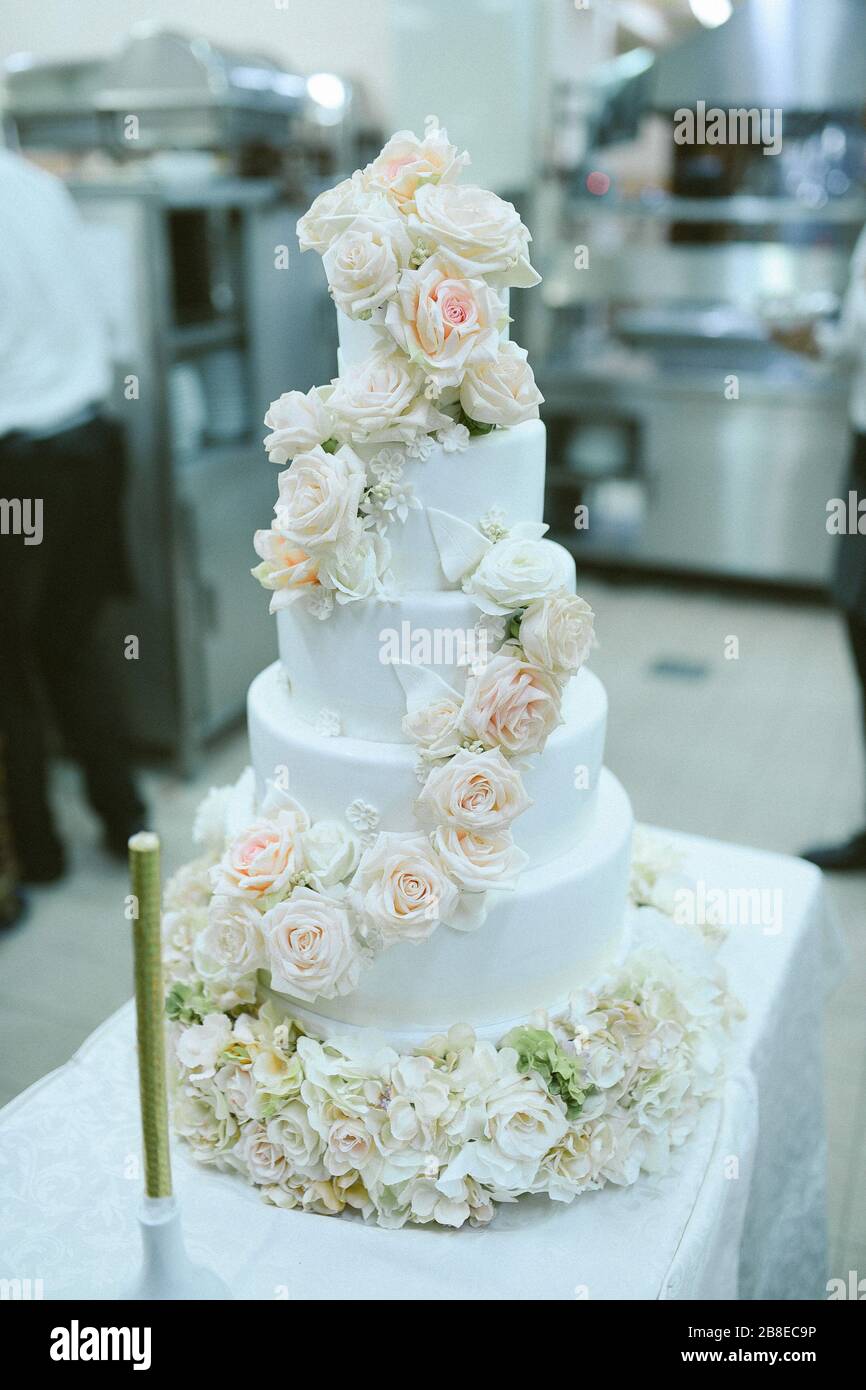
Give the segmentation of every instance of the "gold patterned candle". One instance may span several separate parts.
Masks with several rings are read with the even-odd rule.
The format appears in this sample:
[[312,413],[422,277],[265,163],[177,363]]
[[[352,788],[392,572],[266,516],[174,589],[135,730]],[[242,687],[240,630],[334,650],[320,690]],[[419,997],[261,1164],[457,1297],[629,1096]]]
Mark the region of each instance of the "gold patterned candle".
[[128,841],[130,873],[133,898],[133,931],[139,1077],[145,1169],[145,1191],[148,1198],[168,1197],[172,1192],[168,1133],[160,915],[161,900],[159,839],[155,833],[142,831],[132,836]]

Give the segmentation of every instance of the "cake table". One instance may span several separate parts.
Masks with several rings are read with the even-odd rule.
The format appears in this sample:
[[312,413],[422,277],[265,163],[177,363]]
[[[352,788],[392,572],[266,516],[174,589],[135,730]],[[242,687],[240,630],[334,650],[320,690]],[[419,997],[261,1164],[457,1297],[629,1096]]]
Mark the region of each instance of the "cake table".
[[[220,1274],[238,1299],[528,1299],[533,1300],[822,1298],[825,1294],[823,1075],[820,1040],[826,992],[839,970],[842,953],[819,873],[801,861],[672,834],[694,876],[737,890],[769,887],[781,894],[781,931],[735,927],[720,951],[734,991],[746,1009],[723,1097],[704,1106],[698,1125],[665,1176],[584,1194],[569,1206],[539,1196],[501,1207],[485,1229],[446,1230],[436,1227],[383,1230],[354,1217],[322,1217],[270,1207],[236,1176],[202,1167],[177,1145],[174,1172],[190,1253]],[[116,1293],[138,1253],[137,1203],[141,1185],[133,1009],[128,1004],[96,1030],[70,1062],[23,1093],[0,1113],[0,1168],[4,1201],[0,1213],[0,1279],[40,1280],[44,1298],[100,1298]]]

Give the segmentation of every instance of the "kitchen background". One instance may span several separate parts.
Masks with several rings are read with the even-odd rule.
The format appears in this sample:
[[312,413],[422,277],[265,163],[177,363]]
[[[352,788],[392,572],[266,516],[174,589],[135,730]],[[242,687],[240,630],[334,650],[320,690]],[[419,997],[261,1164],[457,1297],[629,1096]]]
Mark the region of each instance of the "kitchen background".
[[[630,790],[639,820],[788,852],[848,834],[866,820],[861,712],[841,622],[828,597],[834,542],[826,527],[827,499],[842,495],[849,436],[846,368],[790,350],[791,335],[834,319],[866,212],[866,2],[855,0],[379,0],[47,0],[7,0],[0,46],[4,142],[65,180],[83,216],[116,358],[112,408],[125,430],[135,597],[111,607],[103,636],[106,652],[137,633],[142,656],[115,671],[169,869],[188,857],[190,818],[203,789],[233,778],[244,763],[243,701],[251,677],[275,656],[275,630],[260,589],[249,577],[252,533],[272,511],[274,475],[261,448],[263,410],[281,391],[327,380],[335,371],[336,325],[318,258],[297,254],[294,224],[318,191],[370,158],[390,131],[436,113],[473,157],[473,179],[515,201],[532,230],[542,287],[512,296],[516,335],[535,363],[549,434],[547,520],[578,558],[579,590],[596,607],[601,645],[594,662],[611,695],[608,762]],[[106,858],[72,766],[58,759],[55,796],[72,863],[64,882],[28,892],[28,914],[0,938],[0,1101],[57,1065],[130,990],[128,936],[120,911],[125,873]],[[866,1269],[866,1018],[866,875],[828,878],[852,951],[847,976],[828,1009],[827,1081],[833,1267]],[[698,104],[783,109],[782,151],[768,158],[761,144],[677,144],[673,112]],[[739,639],[739,659],[725,659],[730,636]]]

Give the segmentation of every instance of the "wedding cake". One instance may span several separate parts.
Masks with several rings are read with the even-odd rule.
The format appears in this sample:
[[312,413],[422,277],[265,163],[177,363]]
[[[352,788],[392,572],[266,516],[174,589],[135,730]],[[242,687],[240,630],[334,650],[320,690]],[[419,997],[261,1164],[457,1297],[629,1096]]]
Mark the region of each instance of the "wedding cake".
[[577,594],[572,555],[545,536],[542,401],[524,350],[510,339],[509,290],[535,285],[529,234],[512,205],[467,181],[467,160],[432,118],[422,138],[400,131],[369,166],[320,196],[297,226],[301,248],[321,254],[339,324],[338,376],[327,386],[286,393],[268,409],[266,449],[280,471],[273,523],[255,535],[256,577],[271,594],[280,658],[253,681],[248,706],[252,766],[233,787],[210,793],[194,827],[202,853],[167,887],[164,937],[175,1060],[174,1125],[201,1160],[240,1170],[273,1204],[329,1213],[353,1209],[384,1224],[488,1222],[498,1202],[537,1192],[559,1200],[663,1166],[719,1083],[730,1005],[704,935],[671,920],[680,878],[657,850],[631,861],[632,815],[627,794],[603,764],[608,699],[589,666],[594,613]]

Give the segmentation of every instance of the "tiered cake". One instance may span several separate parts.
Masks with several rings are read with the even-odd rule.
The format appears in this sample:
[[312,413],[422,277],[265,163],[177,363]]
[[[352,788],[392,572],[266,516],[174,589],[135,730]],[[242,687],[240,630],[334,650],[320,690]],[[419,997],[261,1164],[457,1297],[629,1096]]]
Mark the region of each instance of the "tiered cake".
[[[686,1134],[697,1100],[717,1084],[718,1055],[698,1042],[724,1025],[725,1003],[701,944],[681,931],[661,945],[673,928],[655,912],[626,910],[632,816],[626,793],[602,765],[608,701],[601,683],[586,667],[594,615],[576,594],[573,558],[543,535],[545,436],[527,355],[509,339],[509,289],[534,285],[528,233],[511,205],[460,180],[466,161],[432,120],[421,139],[402,131],[371,165],[320,197],[298,227],[302,248],[320,251],[339,318],[339,375],[328,387],[289,392],[269,407],[267,451],[281,471],[273,524],[256,535],[257,577],[272,593],[281,657],[252,683],[248,703],[253,772],[204,803],[195,831],[205,853],[169,887],[165,933],[178,1064],[176,1124],[202,1158],[238,1167],[277,1204],[332,1212],[351,1206],[383,1222],[489,1220],[494,1202],[537,1190],[565,1200],[605,1180],[630,1181]],[[643,866],[643,901],[653,895],[654,869]]]

